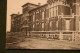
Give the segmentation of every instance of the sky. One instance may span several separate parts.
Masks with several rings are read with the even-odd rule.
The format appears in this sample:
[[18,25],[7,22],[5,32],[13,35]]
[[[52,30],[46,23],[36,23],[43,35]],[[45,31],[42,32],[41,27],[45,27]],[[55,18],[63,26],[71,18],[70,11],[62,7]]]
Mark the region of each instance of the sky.
[[11,27],[11,19],[10,15],[13,14],[18,14],[18,11],[21,15],[22,11],[22,7],[21,6],[28,2],[35,4],[41,3],[42,6],[44,4],[48,1],[46,0],[7,0],[7,24],[6,31],[10,31]]

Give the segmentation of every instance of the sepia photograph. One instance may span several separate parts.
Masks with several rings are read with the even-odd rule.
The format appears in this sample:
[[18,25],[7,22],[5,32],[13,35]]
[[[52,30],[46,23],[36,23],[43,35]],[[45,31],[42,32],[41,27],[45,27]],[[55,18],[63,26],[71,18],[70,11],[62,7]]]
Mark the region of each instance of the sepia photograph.
[[54,49],[61,50],[80,50],[80,0],[7,0],[7,12],[6,33],[6,49],[51,49],[56,50]]

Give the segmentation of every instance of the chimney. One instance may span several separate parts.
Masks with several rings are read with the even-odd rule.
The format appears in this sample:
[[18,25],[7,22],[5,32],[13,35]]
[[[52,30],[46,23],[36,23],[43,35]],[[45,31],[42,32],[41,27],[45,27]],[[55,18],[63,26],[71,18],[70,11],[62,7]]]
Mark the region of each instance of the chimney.
[[41,6],[41,3],[38,3],[39,6]]

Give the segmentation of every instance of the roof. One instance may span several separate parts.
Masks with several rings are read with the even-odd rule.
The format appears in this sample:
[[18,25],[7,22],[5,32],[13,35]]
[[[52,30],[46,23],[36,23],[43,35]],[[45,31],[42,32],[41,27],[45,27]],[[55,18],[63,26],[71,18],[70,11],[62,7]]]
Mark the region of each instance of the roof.
[[18,14],[11,14],[11,16],[16,15]]
[[30,11],[36,10],[37,9],[48,5],[49,4],[45,4],[43,5],[38,7],[31,10]]
[[33,5],[38,6],[40,6],[35,4],[29,3],[27,3],[22,6],[23,7],[30,4]]
[[19,17],[23,15],[24,14],[20,14],[15,17]]
[[16,15],[15,19],[16,18],[17,18],[23,15],[24,14],[13,14],[10,16]]

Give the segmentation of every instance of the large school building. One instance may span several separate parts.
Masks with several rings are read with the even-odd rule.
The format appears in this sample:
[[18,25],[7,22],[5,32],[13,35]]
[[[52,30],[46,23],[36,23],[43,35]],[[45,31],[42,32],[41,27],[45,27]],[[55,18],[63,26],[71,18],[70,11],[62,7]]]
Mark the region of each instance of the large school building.
[[[30,3],[27,3],[22,6],[23,10],[23,13],[21,14],[17,13],[19,14],[12,14],[11,17],[11,21],[12,19],[11,24],[11,32],[17,32],[17,30],[21,32],[26,34],[26,32],[28,36],[35,37],[50,38],[60,40],[64,40],[75,41],[79,41],[80,39],[80,0],[47,0],[47,3],[43,5],[40,5],[40,2],[38,5]],[[18,20],[20,20],[19,22],[15,22]]]

